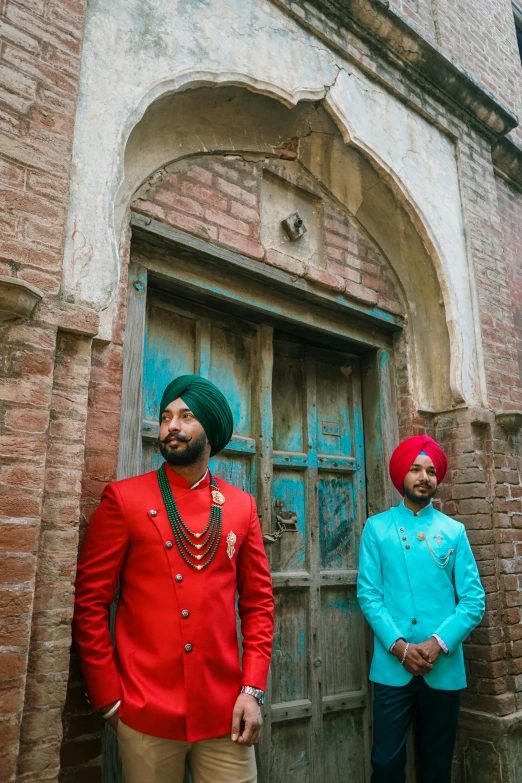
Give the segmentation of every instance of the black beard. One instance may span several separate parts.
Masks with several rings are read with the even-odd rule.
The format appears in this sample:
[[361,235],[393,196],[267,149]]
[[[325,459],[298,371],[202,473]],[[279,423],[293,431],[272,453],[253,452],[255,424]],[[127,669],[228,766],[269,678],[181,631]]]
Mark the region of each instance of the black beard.
[[432,490],[429,494],[420,496],[416,494],[414,490],[412,491],[408,490],[405,486],[403,488],[405,496],[413,503],[426,506],[429,504],[436,492],[436,488]]
[[[159,444],[160,452],[167,463],[171,466],[189,466],[202,460],[205,454],[208,441],[204,431],[198,438],[187,441],[183,440],[177,442],[185,442],[186,446],[182,451],[174,450],[169,447],[169,443],[163,443],[160,439]],[[174,435],[173,440],[177,440]]]

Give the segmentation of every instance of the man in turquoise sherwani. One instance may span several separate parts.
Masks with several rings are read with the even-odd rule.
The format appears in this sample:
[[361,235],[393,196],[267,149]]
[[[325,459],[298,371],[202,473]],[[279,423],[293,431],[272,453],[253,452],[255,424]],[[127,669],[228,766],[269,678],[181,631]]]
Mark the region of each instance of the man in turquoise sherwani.
[[427,436],[416,436],[401,443],[392,455],[389,468],[392,481],[403,497],[400,505],[368,519],[362,535],[358,583],[358,598],[363,612],[374,632],[374,652],[370,675],[374,684],[374,706],[372,764],[372,783],[405,783],[406,741],[412,724],[415,719],[421,783],[449,783],[458,724],[461,690],[466,687],[466,680],[462,643],[481,620],[485,606],[485,595],[463,524],[436,510],[432,504],[432,499],[447,470],[447,458],[437,443]]

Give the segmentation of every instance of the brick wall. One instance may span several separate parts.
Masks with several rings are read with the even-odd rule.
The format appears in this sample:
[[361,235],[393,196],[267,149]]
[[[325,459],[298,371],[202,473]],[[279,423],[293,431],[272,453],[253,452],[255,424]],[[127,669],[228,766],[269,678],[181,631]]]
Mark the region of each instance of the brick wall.
[[[477,82],[518,116],[522,118],[522,70],[516,37],[511,0],[466,0],[460,3],[453,0],[390,0],[390,8],[404,18],[416,31],[430,42],[435,44]],[[520,143],[522,139],[522,131],[518,127],[513,133]]]
[[[118,447],[123,359],[122,345],[126,311],[128,258],[131,236],[127,236],[122,253],[123,266],[118,295],[112,342],[107,344],[94,340],[88,396],[84,467],[82,481],[79,539],[80,548],[88,524],[99,503],[103,489],[107,483],[117,478]],[[67,697],[63,714],[63,742],[61,750],[61,764],[60,783],[98,783],[101,779],[101,742],[103,722],[99,714],[93,714],[86,697],[77,655],[72,649]]]
[[[62,275],[62,252],[69,183],[70,163],[84,15],[84,0],[70,0],[58,3],[50,0],[2,0],[0,10],[0,274],[22,279],[39,286],[45,296],[32,319],[5,324],[1,329],[2,358],[0,364],[0,574],[0,779],[7,782],[15,779],[23,704],[30,714],[34,708],[52,711],[52,687],[45,690],[34,685],[41,671],[33,660],[28,677],[31,627],[41,633],[39,609],[33,604],[39,551],[51,545],[48,533],[40,529],[46,477],[51,478],[46,466],[52,394],[57,317],[55,305]],[[24,729],[26,741],[30,743],[42,736],[42,724],[31,718]],[[31,778],[29,759],[22,764],[24,779],[44,779],[42,775]],[[49,734],[61,733],[54,722]]]
[[[520,377],[522,380],[522,268],[520,256],[522,244],[522,192],[503,179],[497,178],[497,191],[505,260],[507,271],[507,281],[514,324],[514,342],[504,349],[509,350],[511,355],[517,357]],[[522,399],[517,398],[512,402],[522,404]]]
[[69,671],[70,629],[78,543],[79,498],[84,459],[84,444],[88,385],[90,370],[91,339],[58,331],[51,408],[51,419],[44,479],[45,484],[32,621],[31,637],[17,780],[27,783],[57,778],[59,770],[59,753],[62,737],[61,713],[65,698]]
[[433,0],[390,0],[389,4],[391,9],[397,12],[425,38],[431,42],[436,44],[438,37],[438,31],[436,22],[437,18],[437,13]]
[[[497,427],[499,441],[495,456],[495,473],[498,483],[494,513],[495,522],[498,529],[498,541],[500,561],[500,578],[502,617],[506,650],[506,659],[503,664],[510,689],[514,694],[517,709],[522,709],[522,510],[522,444],[519,437],[505,440],[505,433]],[[517,361],[519,376],[522,380],[522,269],[520,257],[522,234],[522,192],[505,180],[497,179],[497,192],[507,278],[513,322],[514,336],[509,345],[513,361]],[[509,408],[520,409],[522,402],[521,396],[511,390]]]
[[489,405],[495,410],[517,407],[522,401],[522,393],[517,354],[517,344],[513,314],[513,305],[504,247],[504,240],[500,216],[496,180],[491,163],[489,141],[471,133],[460,144],[460,158],[462,173],[462,193],[468,236],[468,243],[473,275],[473,283],[476,288],[479,311]]
[[[264,163],[251,163],[234,156],[224,157],[205,156],[172,164],[154,174],[138,192],[133,203],[133,209],[203,238],[229,247],[243,254],[310,280],[318,284],[394,313],[404,312],[393,272],[376,247],[359,224],[339,208],[330,198],[323,194],[325,251],[325,267],[309,264],[274,250],[265,250],[260,241],[260,191]],[[297,163],[291,179],[299,188],[315,188],[300,170]]]

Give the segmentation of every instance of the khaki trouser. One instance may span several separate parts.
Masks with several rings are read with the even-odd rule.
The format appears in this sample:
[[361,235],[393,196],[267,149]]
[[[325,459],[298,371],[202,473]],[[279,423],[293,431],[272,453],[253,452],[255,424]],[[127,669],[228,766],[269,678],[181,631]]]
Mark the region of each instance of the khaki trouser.
[[257,775],[254,748],[238,745],[232,742],[229,735],[217,738],[192,743],[168,739],[158,738],[135,731],[120,720],[117,725],[117,735],[125,783],[183,783],[185,764],[187,754],[192,777],[195,783],[256,783]]

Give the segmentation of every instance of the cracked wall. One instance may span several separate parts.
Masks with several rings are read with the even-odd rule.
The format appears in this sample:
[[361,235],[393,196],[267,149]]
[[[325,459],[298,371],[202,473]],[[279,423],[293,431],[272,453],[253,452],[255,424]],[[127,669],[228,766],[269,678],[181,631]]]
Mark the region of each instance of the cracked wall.
[[[411,325],[412,375],[414,379],[416,405],[424,410],[447,409],[460,399],[460,383],[452,388],[452,362],[447,312],[443,299],[444,276],[436,268],[426,246],[426,240],[392,188],[356,150],[346,145],[335,123],[322,106],[303,103],[289,110],[275,100],[233,87],[207,88],[176,94],[157,101],[148,110],[131,134],[126,152],[126,174],[122,189],[122,204],[130,203],[132,183],[140,183],[165,165],[170,165],[174,150],[179,160],[221,148],[224,154],[240,155],[249,160],[262,160],[276,173],[281,173],[281,158],[295,157],[314,184],[307,186],[320,196],[325,189],[341,208],[353,215],[388,259],[404,293],[408,318]],[[246,240],[241,245],[233,244],[241,252],[266,263],[274,258],[273,250]],[[367,292],[359,282],[353,280],[344,290],[345,295],[382,307],[382,298],[369,302]],[[208,225],[203,238],[227,245],[223,229],[212,234]],[[193,222],[185,221],[185,230],[200,234],[200,228]],[[450,296],[457,295],[457,286],[453,285]],[[425,349],[436,344],[436,351]]]
[[[456,150],[453,141],[317,40],[267,0],[256,2],[224,1],[216,12],[210,4],[193,7],[185,2],[102,0],[89,8],[83,55],[82,82],[77,117],[64,275],[64,293],[67,299],[91,305],[103,315],[100,336],[109,340],[114,313],[111,307],[120,274],[119,243],[125,230],[131,193],[156,169],[175,158],[200,152],[241,151],[248,136],[250,151],[272,154],[285,139],[306,134],[304,120],[310,101],[323,101],[342,133],[346,145],[360,150],[372,163],[412,218],[435,265],[452,346],[452,361],[447,402],[480,403],[484,393],[479,366],[481,351],[479,330],[468,328],[475,318],[460,196]],[[289,111],[284,130],[272,110],[258,127],[244,104],[222,116],[210,109],[208,115],[194,106],[193,89],[206,84],[217,86],[235,84],[278,100]],[[175,115],[166,111],[159,98],[179,94],[184,97]],[[140,122],[146,114],[150,127]],[[293,122],[295,133],[287,132]],[[421,400],[429,408],[430,399]],[[338,181],[340,191],[347,187]]]

